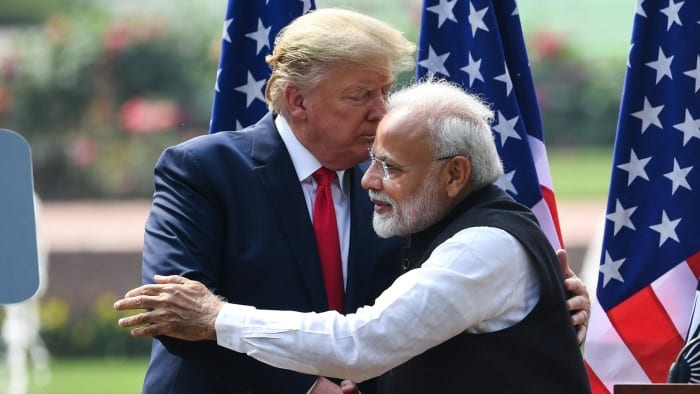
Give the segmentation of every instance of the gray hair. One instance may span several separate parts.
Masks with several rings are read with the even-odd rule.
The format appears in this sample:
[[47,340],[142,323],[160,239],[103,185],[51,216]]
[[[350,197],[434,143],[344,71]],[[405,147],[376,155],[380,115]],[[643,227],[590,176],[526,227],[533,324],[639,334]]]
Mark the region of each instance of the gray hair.
[[284,28],[277,36],[272,54],[265,58],[272,71],[267,84],[265,95],[269,108],[279,113],[284,110],[284,89],[290,83],[303,88],[312,87],[323,79],[325,69],[332,65],[355,64],[365,65],[383,72],[387,67],[394,78],[400,73],[411,69],[414,65],[413,53],[416,45],[404,38],[402,33],[388,24],[374,18],[349,10],[334,8],[325,8],[313,11],[298,18]]
[[476,190],[493,183],[503,174],[503,166],[497,151],[490,125],[494,116],[493,112],[484,101],[477,96],[466,92],[458,86],[445,80],[430,80],[416,83],[391,95],[389,99],[389,110],[400,109],[410,113],[415,123],[425,122],[431,135],[430,142],[435,157],[465,156],[470,158],[472,165],[471,181]]

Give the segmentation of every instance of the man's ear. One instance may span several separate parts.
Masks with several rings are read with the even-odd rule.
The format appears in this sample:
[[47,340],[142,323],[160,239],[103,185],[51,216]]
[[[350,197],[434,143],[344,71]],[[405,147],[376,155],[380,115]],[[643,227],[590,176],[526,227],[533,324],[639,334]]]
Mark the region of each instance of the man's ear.
[[448,178],[446,190],[450,198],[453,198],[459,195],[470,183],[471,171],[471,162],[469,158],[462,156],[457,156],[449,160],[448,169]]
[[306,110],[304,106],[304,96],[300,88],[292,84],[287,84],[284,91],[285,103],[288,113],[293,117],[302,120],[306,120]]

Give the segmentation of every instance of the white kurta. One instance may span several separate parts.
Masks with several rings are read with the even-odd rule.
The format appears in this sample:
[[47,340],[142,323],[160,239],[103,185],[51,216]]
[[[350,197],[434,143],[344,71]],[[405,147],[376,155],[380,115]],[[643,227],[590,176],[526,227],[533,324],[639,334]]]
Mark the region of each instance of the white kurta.
[[464,331],[474,333],[494,331],[511,326],[520,321],[533,309],[539,299],[539,283],[534,265],[522,245],[511,235],[500,229],[489,227],[477,227],[462,230],[436,248],[422,266],[405,273],[377,298],[374,305],[362,307],[352,314],[342,315],[334,311],[319,313],[304,313],[289,311],[259,310],[249,306],[227,304],[218,315],[216,322],[217,341],[219,345],[244,353],[271,365],[304,373],[362,381],[379,375]]

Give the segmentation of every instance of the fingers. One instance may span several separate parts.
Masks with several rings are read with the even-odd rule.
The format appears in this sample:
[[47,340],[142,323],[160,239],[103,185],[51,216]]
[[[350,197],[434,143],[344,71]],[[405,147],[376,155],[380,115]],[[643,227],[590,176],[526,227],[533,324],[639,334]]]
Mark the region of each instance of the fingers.
[[571,314],[572,323],[575,327],[577,339],[579,344],[582,344],[585,339],[587,332],[587,327],[590,315],[590,300],[587,289],[581,280],[577,277],[573,277],[565,280],[565,287],[570,293],[575,295],[567,300],[567,306]]
[[141,313],[134,315],[130,316],[121,318],[118,321],[119,326],[126,328],[144,325],[150,323],[150,320],[148,316],[148,312],[143,312],[145,313]]
[[556,254],[560,263],[561,268],[565,278],[569,278],[575,275],[573,271],[570,267],[568,260],[568,255],[565,249],[560,249],[556,251]]
[[164,286],[169,284],[180,285],[187,285],[198,284],[198,282],[176,275],[165,276],[159,275],[154,275],[155,284],[149,284],[138,287],[128,291],[125,295],[125,297],[133,297],[139,295],[152,295],[152,296],[160,294],[162,291],[168,287]]
[[136,288],[130,290],[125,294],[125,298],[134,297],[141,295],[156,296],[162,293],[166,290],[168,285],[162,284],[146,284],[148,285],[143,285]]
[[136,295],[130,296],[127,292],[127,295],[124,299],[118,300],[114,303],[114,309],[117,310],[148,309],[152,309],[158,306],[163,302],[156,296]]
[[340,387],[343,394],[361,394],[357,385],[351,381],[349,380],[344,380],[340,383]]
[[181,276],[177,275],[162,276],[164,275],[155,275],[154,277],[155,283],[162,284],[187,284],[190,282],[196,282]]
[[579,345],[582,345],[586,337],[587,333],[587,325],[579,325],[575,326],[576,330],[577,342],[578,340]]
[[587,325],[588,319],[588,312],[585,310],[577,310],[577,311],[571,314],[571,318],[573,325],[577,326],[582,325],[582,326]]

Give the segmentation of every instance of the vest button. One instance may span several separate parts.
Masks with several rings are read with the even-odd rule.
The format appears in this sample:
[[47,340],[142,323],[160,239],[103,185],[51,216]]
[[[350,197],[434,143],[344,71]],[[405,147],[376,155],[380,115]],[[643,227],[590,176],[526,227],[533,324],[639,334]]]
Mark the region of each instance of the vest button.
[[401,266],[403,270],[408,270],[412,267],[410,259],[406,258],[402,258],[404,259],[401,259]]

